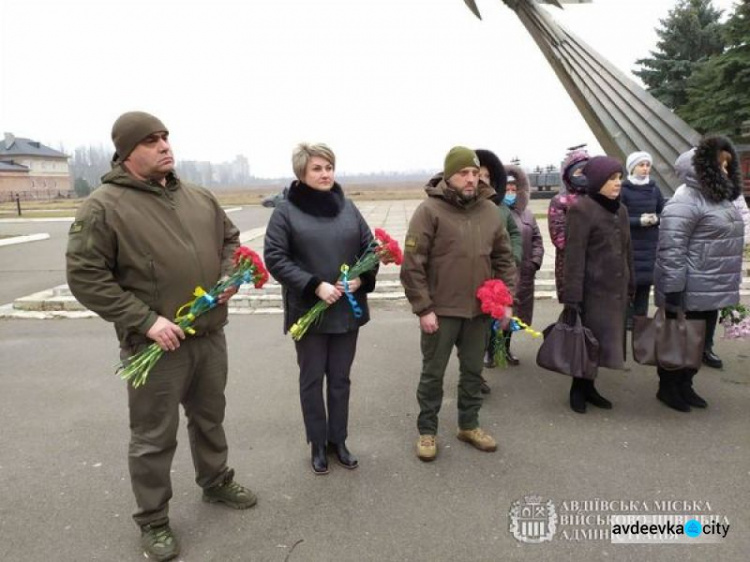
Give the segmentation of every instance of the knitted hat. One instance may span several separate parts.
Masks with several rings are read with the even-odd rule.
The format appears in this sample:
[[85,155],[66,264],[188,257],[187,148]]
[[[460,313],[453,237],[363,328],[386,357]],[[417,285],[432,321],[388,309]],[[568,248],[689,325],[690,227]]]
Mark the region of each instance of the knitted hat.
[[578,149],[568,153],[561,167],[562,171],[562,179],[568,191],[573,192],[582,192],[583,190],[576,186],[571,181],[572,175],[577,167],[583,167],[590,157],[589,153],[584,149]]
[[461,146],[456,146],[451,149],[445,157],[444,166],[444,178],[447,182],[453,174],[467,167],[471,167],[480,168],[480,162],[475,152],[469,148]]
[[653,164],[653,159],[649,153],[642,151],[631,153],[627,158],[626,163],[626,169],[629,175],[633,173],[633,168],[641,162],[646,161],[650,164]]
[[511,173],[508,173],[507,176],[507,183],[509,184],[513,184],[515,185],[517,183],[517,179],[515,175]]
[[583,170],[583,174],[587,179],[587,193],[592,194],[597,194],[613,174],[623,172],[622,164],[617,159],[607,156],[596,156],[589,160]]
[[169,132],[165,126],[159,119],[152,115],[144,112],[135,111],[122,114],[114,123],[111,134],[116,152],[113,160],[116,162],[121,162],[125,160],[140,142],[150,135],[157,132]]

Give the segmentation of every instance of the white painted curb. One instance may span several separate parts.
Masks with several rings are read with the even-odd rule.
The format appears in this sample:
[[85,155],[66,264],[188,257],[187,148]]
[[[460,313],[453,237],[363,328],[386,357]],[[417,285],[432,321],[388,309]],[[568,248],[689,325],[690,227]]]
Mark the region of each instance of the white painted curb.
[[23,243],[45,240],[50,238],[50,235],[47,233],[40,233],[38,234],[25,235],[19,236],[15,236],[10,238],[0,239],[0,246],[6,246]]
[[61,217],[39,218],[0,218],[0,223],[4,224],[7,223],[21,223],[44,222],[72,222],[75,220],[73,216],[69,217]]

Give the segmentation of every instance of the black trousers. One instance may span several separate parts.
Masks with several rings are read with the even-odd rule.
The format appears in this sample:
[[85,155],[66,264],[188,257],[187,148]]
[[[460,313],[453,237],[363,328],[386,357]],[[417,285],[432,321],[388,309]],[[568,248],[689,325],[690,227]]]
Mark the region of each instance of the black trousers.
[[[687,319],[700,319],[705,321],[706,327],[704,349],[710,349],[713,345],[719,310],[713,310],[711,311],[686,311],[685,315]],[[666,375],[667,377],[677,375],[693,375],[697,373],[698,369],[665,370],[657,366],[657,372],[659,376]],[[667,312],[667,317],[674,317],[674,315]]]
[[[343,443],[347,437],[350,389],[350,373],[356,350],[358,330],[341,334],[323,334],[309,333],[295,343],[300,374],[300,400],[308,443],[323,444],[327,442],[336,443]],[[326,378],[326,395],[324,400],[323,385]]]
[[706,335],[704,343],[704,351],[713,351],[715,332],[717,327],[719,315],[719,311],[710,311],[714,313],[712,318],[707,316],[706,321]]
[[647,316],[649,300],[651,288],[651,284],[646,284],[644,285],[637,285],[632,306],[630,307],[629,316],[635,315],[640,316]]

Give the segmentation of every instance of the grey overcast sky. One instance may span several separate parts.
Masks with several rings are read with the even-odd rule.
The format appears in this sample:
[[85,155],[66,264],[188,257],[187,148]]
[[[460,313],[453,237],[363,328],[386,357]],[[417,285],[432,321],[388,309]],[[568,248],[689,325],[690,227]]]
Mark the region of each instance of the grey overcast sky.
[[[136,109],[157,114],[169,128],[177,158],[219,162],[233,160],[236,154],[247,155],[253,175],[265,177],[290,176],[290,154],[297,141],[327,142],[337,154],[339,172],[438,170],[449,147],[458,144],[493,149],[504,161],[516,156],[527,166],[560,162],[567,146],[587,142],[594,152],[601,149],[516,15],[499,0],[477,0],[484,21],[477,20],[459,0],[0,0],[0,129],[70,150],[79,144],[110,144],[109,131],[119,113]],[[655,44],[657,23],[677,4],[676,0],[596,0],[591,4],[544,8],[628,75]],[[729,11],[734,0],[713,0],[716,7]]]

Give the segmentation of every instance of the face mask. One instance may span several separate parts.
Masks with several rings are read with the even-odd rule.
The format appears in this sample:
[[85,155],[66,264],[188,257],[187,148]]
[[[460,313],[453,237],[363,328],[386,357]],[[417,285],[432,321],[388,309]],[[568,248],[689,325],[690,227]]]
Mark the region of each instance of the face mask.
[[511,206],[516,202],[517,196],[516,194],[507,193],[504,197],[503,201],[506,205]]
[[568,179],[571,185],[579,190],[585,190],[587,186],[587,180],[585,176],[581,175],[579,176],[572,176]]

